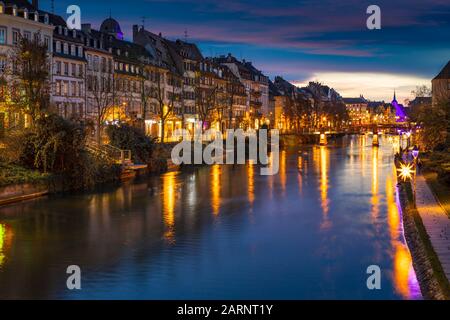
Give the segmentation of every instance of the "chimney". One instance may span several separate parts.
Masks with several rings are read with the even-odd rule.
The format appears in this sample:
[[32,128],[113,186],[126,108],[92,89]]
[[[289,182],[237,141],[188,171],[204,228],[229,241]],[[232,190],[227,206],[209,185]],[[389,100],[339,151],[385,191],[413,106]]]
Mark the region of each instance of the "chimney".
[[37,0],[32,0],[32,4],[33,6],[36,10],[39,9],[39,1]]

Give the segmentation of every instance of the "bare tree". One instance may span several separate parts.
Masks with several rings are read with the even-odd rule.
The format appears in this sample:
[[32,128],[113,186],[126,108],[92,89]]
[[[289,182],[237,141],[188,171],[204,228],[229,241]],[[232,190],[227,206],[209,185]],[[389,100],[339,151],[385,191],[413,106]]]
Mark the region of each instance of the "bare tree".
[[411,94],[415,97],[429,97],[432,95],[432,91],[431,88],[425,85],[420,85],[422,86],[416,86],[415,90],[411,91]]
[[32,39],[21,38],[18,45],[11,50],[9,58],[10,73],[12,82],[11,89],[16,93],[12,95],[14,103],[20,111],[30,116],[32,126],[34,126],[34,122],[41,117],[48,111],[50,104],[50,91],[51,87],[50,80],[50,63],[48,49],[40,40],[40,35],[39,33]]
[[114,90],[111,84],[107,79],[103,77],[99,78],[96,76],[88,76],[88,86],[90,93],[90,97],[92,100],[92,104],[95,110],[96,135],[96,140],[98,144],[101,144],[101,133],[104,128],[104,124],[108,113],[113,104],[113,97],[111,91]]

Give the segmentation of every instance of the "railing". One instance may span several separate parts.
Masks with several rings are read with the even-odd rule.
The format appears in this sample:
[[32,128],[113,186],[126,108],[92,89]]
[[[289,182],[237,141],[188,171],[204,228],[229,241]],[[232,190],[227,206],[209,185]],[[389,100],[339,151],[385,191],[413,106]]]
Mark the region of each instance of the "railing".
[[131,150],[123,150],[113,146],[109,144],[105,144],[99,145],[96,141],[92,139],[87,139],[87,149],[92,152],[98,155],[105,157],[111,161],[117,164],[126,165],[132,164],[131,155]]

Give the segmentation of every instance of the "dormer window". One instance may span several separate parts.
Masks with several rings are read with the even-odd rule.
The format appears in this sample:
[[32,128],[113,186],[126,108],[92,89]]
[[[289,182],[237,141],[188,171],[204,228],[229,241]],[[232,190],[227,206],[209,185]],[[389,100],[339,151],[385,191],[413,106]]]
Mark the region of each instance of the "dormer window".
[[14,5],[12,10],[12,14],[13,16],[17,16],[17,7],[18,6]]
[[44,17],[44,22],[45,24],[49,24],[49,18],[48,14],[45,14]]
[[34,21],[39,22],[39,15],[38,11],[35,11],[34,14]]
[[68,29],[66,28],[64,28],[64,35],[67,36],[68,36]]
[[58,27],[58,34],[62,35],[62,27],[60,24]]
[[25,8],[23,12],[23,15],[24,19],[28,19],[29,18],[28,9]]

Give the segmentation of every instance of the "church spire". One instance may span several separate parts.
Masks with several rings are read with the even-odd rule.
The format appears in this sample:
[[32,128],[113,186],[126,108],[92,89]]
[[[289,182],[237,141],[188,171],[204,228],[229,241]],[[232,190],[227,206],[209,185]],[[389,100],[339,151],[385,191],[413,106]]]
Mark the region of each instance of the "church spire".
[[393,101],[397,101],[396,98],[396,90],[394,90],[394,96]]

